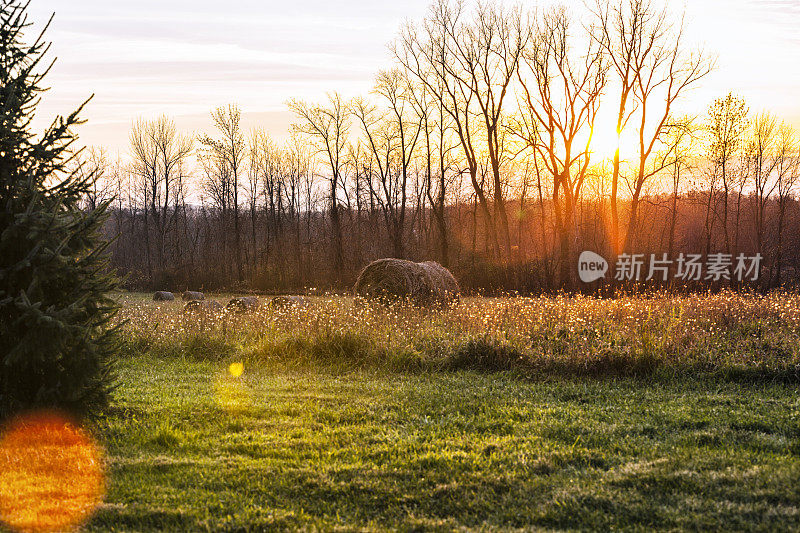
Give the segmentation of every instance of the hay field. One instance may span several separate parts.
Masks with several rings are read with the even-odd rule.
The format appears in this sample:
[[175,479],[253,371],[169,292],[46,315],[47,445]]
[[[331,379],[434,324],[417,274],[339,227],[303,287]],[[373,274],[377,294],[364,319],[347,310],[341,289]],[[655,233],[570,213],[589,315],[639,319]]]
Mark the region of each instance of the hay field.
[[125,342],[116,404],[92,430],[108,452],[109,494],[87,528],[93,531],[413,530],[422,531],[543,529],[548,530],[795,530],[800,528],[800,392],[798,385],[800,298],[788,295],[624,298],[612,301],[587,298],[466,298],[456,308],[434,313],[403,305],[392,308],[357,306],[347,297],[313,298],[307,306],[277,311],[265,306],[253,314],[183,315],[181,302],[152,303],[148,295],[122,294]]
[[[125,294],[120,296],[128,350],[132,353],[215,361],[234,359],[243,362],[317,369],[321,366],[346,371],[367,367],[404,371],[431,371],[465,367],[480,371],[511,370],[534,378],[558,375],[619,376],[715,376],[727,379],[800,382],[800,296],[781,294],[758,296],[727,292],[714,295],[677,297],[665,295],[603,299],[589,297],[519,298],[466,298],[459,304],[440,312],[407,305],[361,305],[346,296],[308,298],[308,305],[272,310],[264,297],[257,312],[240,314],[218,313],[184,314],[181,301],[153,303],[147,295]],[[225,304],[228,296],[211,297]]]

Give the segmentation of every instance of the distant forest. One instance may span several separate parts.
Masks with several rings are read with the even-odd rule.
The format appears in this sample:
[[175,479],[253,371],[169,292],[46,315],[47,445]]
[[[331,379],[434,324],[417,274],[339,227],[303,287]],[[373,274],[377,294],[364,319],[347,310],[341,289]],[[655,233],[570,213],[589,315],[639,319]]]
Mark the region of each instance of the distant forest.
[[[800,274],[800,206],[796,197],[800,164],[798,133],[767,111],[753,111],[736,94],[720,95],[702,116],[677,115],[681,99],[714,68],[713,57],[684,43],[680,19],[644,0],[626,0],[616,3],[599,2],[578,15],[560,7],[529,14],[520,8],[442,1],[433,5],[426,19],[404,26],[391,47],[395,66],[378,74],[371,95],[349,100],[332,91],[324,103],[288,102],[295,117],[289,141],[279,146],[263,131],[242,132],[240,108],[231,104],[212,111],[213,131],[201,134],[179,131],[168,117],[133,124],[128,158],[113,162],[102,148],[86,148],[73,159],[73,171],[97,177],[85,209],[112,202],[106,226],[113,265],[132,289],[189,289],[288,292],[349,288],[363,265],[381,256],[436,261],[450,268],[468,291],[538,293],[559,290],[597,290],[577,280],[578,256],[589,249],[613,261],[619,254],[724,255],[734,260],[742,254],[762,257],[758,280],[700,279],[691,287],[796,287]],[[599,147],[612,137],[608,154]],[[686,287],[672,281],[653,284]]]

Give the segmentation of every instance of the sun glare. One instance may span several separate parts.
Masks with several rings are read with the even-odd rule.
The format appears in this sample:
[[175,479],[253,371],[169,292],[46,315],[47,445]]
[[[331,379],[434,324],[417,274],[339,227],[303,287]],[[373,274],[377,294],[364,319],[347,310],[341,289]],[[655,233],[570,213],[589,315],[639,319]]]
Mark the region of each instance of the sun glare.
[[613,159],[615,152],[619,146],[621,160],[625,160],[635,155],[638,149],[637,144],[636,134],[631,128],[624,130],[621,136],[616,136],[616,123],[614,119],[602,114],[597,119],[592,137],[590,148],[592,152],[592,162],[599,163]]

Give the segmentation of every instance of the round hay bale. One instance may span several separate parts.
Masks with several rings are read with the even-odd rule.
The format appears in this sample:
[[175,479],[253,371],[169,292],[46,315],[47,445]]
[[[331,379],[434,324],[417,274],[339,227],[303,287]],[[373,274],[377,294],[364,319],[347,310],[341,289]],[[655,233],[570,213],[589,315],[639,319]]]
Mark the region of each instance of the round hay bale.
[[295,295],[289,296],[278,296],[271,299],[270,303],[270,307],[274,309],[279,309],[283,310],[288,309],[294,307],[300,307],[306,305],[307,301],[304,297]]
[[217,313],[223,311],[224,307],[220,302],[213,300],[202,301],[198,300],[193,300],[186,303],[184,307],[184,313]]
[[437,262],[433,261],[429,261],[420,263],[425,269],[431,284],[436,288],[437,293],[441,293],[446,295],[446,304],[458,303],[460,296],[460,287],[456,279],[450,271]]
[[361,271],[354,287],[354,296],[368,299],[391,300],[406,300],[417,306],[444,306],[456,302],[460,293],[458,283],[449,271],[436,262],[415,263],[410,261],[397,259],[379,259],[369,264]]
[[224,310],[224,307],[222,303],[218,301],[214,300],[208,300],[210,301],[206,301],[206,307],[211,311],[220,312]]
[[246,297],[238,297],[232,298],[226,306],[226,310],[238,313],[242,313],[253,312],[257,310],[259,306],[259,301],[257,297],[251,296]]
[[198,301],[205,300],[205,296],[203,292],[189,291],[185,291],[182,295],[182,299],[185,301]]
[[153,296],[153,301],[174,301],[175,297],[172,292],[164,291],[156,291]]

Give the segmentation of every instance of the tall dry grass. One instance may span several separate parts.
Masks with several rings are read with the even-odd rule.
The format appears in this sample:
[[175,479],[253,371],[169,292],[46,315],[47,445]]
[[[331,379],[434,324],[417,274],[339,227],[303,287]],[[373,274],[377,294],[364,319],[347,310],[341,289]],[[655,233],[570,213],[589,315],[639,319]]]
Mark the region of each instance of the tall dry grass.
[[800,381],[800,295],[775,293],[765,296],[727,292],[712,295],[628,297],[604,299],[583,296],[484,298],[467,298],[451,309],[432,311],[405,305],[355,305],[351,297],[311,297],[307,306],[276,309],[264,306],[252,313],[238,315],[222,312],[195,315],[181,313],[179,304],[154,303],[139,295],[120,295],[128,353],[148,352],[165,357],[232,359],[296,366],[319,365],[339,370],[369,366],[398,370],[442,370],[461,368],[487,371],[511,369],[527,375],[645,376],[650,375],[711,375],[738,379]]

